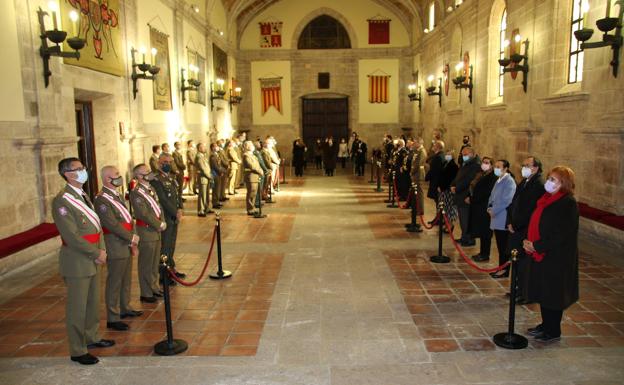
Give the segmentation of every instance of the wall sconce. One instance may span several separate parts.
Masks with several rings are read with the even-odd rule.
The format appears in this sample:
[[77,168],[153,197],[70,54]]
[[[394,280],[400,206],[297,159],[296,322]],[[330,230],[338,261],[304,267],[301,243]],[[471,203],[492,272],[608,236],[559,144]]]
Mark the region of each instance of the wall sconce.
[[[50,2],[49,7],[52,12],[53,26],[54,30],[46,30],[45,25],[45,17],[48,13],[39,8],[37,12],[39,22],[41,43],[40,52],[43,62],[43,71],[45,87],[47,88],[49,84],[49,78],[52,74],[49,67],[49,63],[50,57],[55,56],[67,58],[75,58],[79,61],[80,55],[79,50],[85,46],[86,41],[78,36],[76,25],[79,19],[79,14],[73,10],[70,13],[70,19],[72,22],[72,32],[74,37],[68,38],[67,43],[75,52],[62,52],[60,44],[66,40],[67,36],[67,32],[62,30],[58,30],[57,19],[57,4],[54,2]],[[48,46],[48,40],[56,45]]]
[[189,65],[189,72],[191,77],[188,79],[185,78],[185,70],[183,67],[181,70],[181,89],[182,103],[184,106],[186,98],[185,95],[186,91],[199,91],[199,86],[201,85],[201,81],[198,78],[198,74],[199,68],[193,65]]
[[[436,87],[433,83],[434,79],[435,79],[434,75],[429,75],[428,80],[427,78],[428,86],[426,87],[426,91],[429,96],[433,96],[437,95],[439,100],[438,101],[439,106],[441,107],[442,105],[441,101],[442,99],[442,78],[438,78],[438,86]],[[434,90],[438,90],[437,92]]]
[[[416,84],[410,84],[408,87],[409,92],[407,96],[409,97],[410,102],[417,101],[418,101],[419,112],[421,109],[421,104],[422,100],[421,89],[419,85],[417,88]],[[418,92],[415,91],[418,89]]]
[[[464,62],[459,62],[455,67],[456,73],[456,77],[452,79],[456,89],[468,89],[468,95],[470,103],[472,103],[473,77],[473,66],[470,64],[467,78],[464,67]],[[465,81],[468,80],[468,82]]]
[[234,105],[239,105],[242,100],[242,96],[241,98],[240,94],[242,90],[240,87],[236,87],[234,90],[230,89],[230,93],[229,102],[230,112],[232,112],[233,106]]
[[[523,79],[522,83],[525,94],[527,92],[529,67],[528,62],[528,56],[529,40],[527,39],[521,43],[524,47],[524,55],[517,53],[511,54],[510,57],[506,57],[498,60],[499,64],[503,67],[503,72],[515,73],[519,72],[523,72]],[[521,40],[521,35],[517,34],[514,37],[514,41],[519,44]],[[509,41],[505,40],[503,44],[506,52],[509,45]],[[509,67],[512,62],[513,66]]]
[[223,79],[218,78],[216,81],[216,89],[214,88],[214,84],[212,81],[210,84],[210,92],[211,112],[214,108],[214,100],[224,100],[224,95],[225,97],[226,92],[223,88],[224,84],[225,83]]
[[[613,58],[611,62],[613,76],[617,77],[619,62],[619,53],[623,43],[622,30],[624,14],[624,2],[615,2],[620,8],[618,17],[610,17],[610,10],[611,0],[607,0],[607,4],[606,17],[595,21],[599,30],[603,32],[602,41],[594,42],[585,42],[592,37],[594,30],[590,28],[583,28],[574,32],[576,39],[581,42],[580,48],[581,50],[605,47],[611,47],[613,54]],[[615,28],[615,32],[612,36],[608,33]]]
[[[133,84],[133,98],[136,99],[136,95],[138,91],[137,83],[139,79],[149,80],[153,81],[161,68],[155,65],[151,65],[145,61],[146,52],[145,48],[141,48],[142,59],[142,63],[137,64],[135,60],[135,53],[138,51],[133,47],[131,48],[132,66],[132,72],[131,77]],[[157,52],[156,48],[152,48],[151,51],[152,59],[152,63],[155,63],[155,59]],[[140,72],[142,73],[137,72],[137,67]]]

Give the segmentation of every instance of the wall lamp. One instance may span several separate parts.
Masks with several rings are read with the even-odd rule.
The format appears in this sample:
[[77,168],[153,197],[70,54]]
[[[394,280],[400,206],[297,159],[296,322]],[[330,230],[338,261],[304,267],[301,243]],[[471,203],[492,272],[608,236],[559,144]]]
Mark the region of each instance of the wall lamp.
[[230,111],[231,113],[234,105],[239,105],[242,100],[242,96],[240,95],[242,90],[241,87],[237,87],[233,89],[235,90],[230,89],[229,105]]
[[416,84],[410,84],[408,87],[409,92],[407,96],[409,97],[410,102],[417,101],[418,101],[419,112],[421,109],[422,95],[420,86],[417,87]]
[[470,103],[472,103],[473,78],[473,66],[469,65],[468,71],[467,75],[464,66],[464,62],[460,62],[455,66],[456,74],[455,78],[451,80],[454,84],[456,89],[468,89],[468,95]]
[[[73,37],[67,39],[67,43],[75,52],[62,52],[60,44],[66,40],[68,32],[58,29],[57,18],[57,6],[56,2],[50,2],[49,7],[52,12],[53,26],[54,30],[46,30],[45,25],[45,17],[48,13],[39,8],[37,12],[40,29],[40,36],[41,40],[40,55],[43,61],[43,72],[45,87],[47,88],[49,84],[49,78],[52,74],[50,70],[49,63],[50,57],[55,56],[66,58],[75,58],[79,61],[80,55],[79,51],[85,46],[86,40],[78,37],[77,28],[77,23],[79,19],[79,15],[77,11],[71,10],[69,15],[72,22]],[[48,40],[55,44],[52,46],[48,46]]]
[[[618,17],[610,17],[610,10],[611,0],[607,0],[607,4],[606,17],[595,21],[599,30],[603,32],[602,41],[592,42],[585,42],[592,37],[594,30],[590,28],[583,28],[574,32],[576,39],[581,42],[580,48],[581,50],[605,47],[611,47],[613,54],[613,58],[611,62],[613,76],[617,77],[619,62],[620,49],[623,44],[622,30],[624,14],[624,1],[615,2],[620,8]],[[609,32],[615,29],[615,33],[611,36]]]
[[[508,58],[506,54],[504,58],[498,60],[499,64],[503,67],[503,73],[514,73],[523,72],[523,79],[522,83],[525,94],[527,92],[529,67],[528,62],[528,56],[529,40],[527,39],[521,43],[524,47],[524,54],[516,53],[511,54]],[[520,43],[522,39],[520,34],[515,34],[514,39],[515,43]],[[505,40],[503,44],[505,51],[507,51],[510,44],[509,40]]]
[[226,92],[223,87],[225,83],[223,79],[218,78],[216,81],[216,88],[214,88],[214,84],[212,81],[210,84],[210,94],[211,112],[214,108],[214,100],[224,100],[224,95],[225,97]]
[[[137,82],[141,79],[149,80],[153,81],[160,70],[160,67],[146,63],[145,57],[146,55],[146,51],[145,47],[141,48],[142,59],[142,63],[137,64],[135,60],[135,53],[138,51],[133,47],[131,48],[132,66],[132,72],[131,77],[133,84],[133,98],[136,99],[136,95],[138,92]],[[152,48],[151,51],[152,59],[152,63],[155,63],[155,59],[157,52],[157,48]],[[138,69],[140,73],[136,70]]]
[[189,72],[190,76],[187,80],[185,77],[185,70],[183,67],[181,70],[181,93],[182,103],[184,106],[186,98],[185,93],[188,91],[199,91],[199,88],[202,82],[198,80],[198,76],[199,68],[193,65],[189,65]]
[[[426,87],[426,91],[429,96],[433,96],[437,95],[439,100],[438,101],[439,106],[441,107],[442,105],[442,78],[438,78],[438,86],[436,87],[433,82],[435,78],[434,75],[429,75],[428,79],[427,77],[428,86]],[[436,93],[436,89],[438,90]]]

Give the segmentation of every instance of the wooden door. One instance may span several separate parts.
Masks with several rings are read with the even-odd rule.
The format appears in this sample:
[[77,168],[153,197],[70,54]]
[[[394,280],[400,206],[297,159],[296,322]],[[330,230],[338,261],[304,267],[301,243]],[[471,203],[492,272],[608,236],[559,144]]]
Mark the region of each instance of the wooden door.
[[78,156],[85,167],[89,175],[88,181],[82,188],[93,201],[98,190],[98,173],[95,150],[95,143],[93,125],[92,106],[91,102],[87,102],[75,101],[75,111],[77,135],[80,138],[77,144],[78,148]]
[[317,138],[323,140],[328,136],[332,136],[335,143],[339,143],[341,138],[348,140],[349,131],[348,98],[302,98],[302,117],[303,139],[308,149],[315,144]]

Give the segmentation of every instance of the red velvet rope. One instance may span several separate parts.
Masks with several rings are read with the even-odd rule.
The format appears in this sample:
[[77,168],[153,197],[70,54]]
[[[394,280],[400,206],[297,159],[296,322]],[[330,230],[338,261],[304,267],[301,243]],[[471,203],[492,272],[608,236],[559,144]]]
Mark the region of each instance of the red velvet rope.
[[444,220],[452,242],[456,249],[465,261],[472,267],[477,270],[481,272],[492,273],[500,271],[505,269],[509,266],[511,262],[509,261],[495,268],[487,269],[482,268],[475,264],[464,252],[460,245],[458,245],[452,233],[452,232],[448,217],[444,213]]
[[184,286],[191,287],[196,285],[200,282],[204,275],[206,271],[210,261],[214,246],[215,242],[217,229],[216,224],[213,231],[211,245],[209,251],[208,256],[200,274],[198,278],[194,281],[190,282],[186,282],[182,280],[175,275],[175,270],[168,267],[168,271],[171,278],[178,283]]

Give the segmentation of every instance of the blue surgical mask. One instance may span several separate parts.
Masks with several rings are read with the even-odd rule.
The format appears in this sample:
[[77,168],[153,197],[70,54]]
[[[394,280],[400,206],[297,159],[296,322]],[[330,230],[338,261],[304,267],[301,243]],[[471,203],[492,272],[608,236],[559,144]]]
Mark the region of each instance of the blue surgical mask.
[[78,183],[85,184],[88,179],[88,172],[84,169],[76,171],[76,180]]
[[551,180],[547,180],[545,184],[544,183],[544,188],[548,193],[552,194],[559,190],[560,186],[555,182]]
[[169,164],[163,164],[161,168],[163,172],[167,173],[171,172],[171,165]]
[[470,160],[470,156],[468,155],[463,155],[462,158],[463,162],[466,162]]
[[452,155],[445,155],[445,159],[447,162],[452,160],[453,159]]
[[495,176],[500,177],[502,174],[502,169],[498,168],[494,168],[494,172]]

